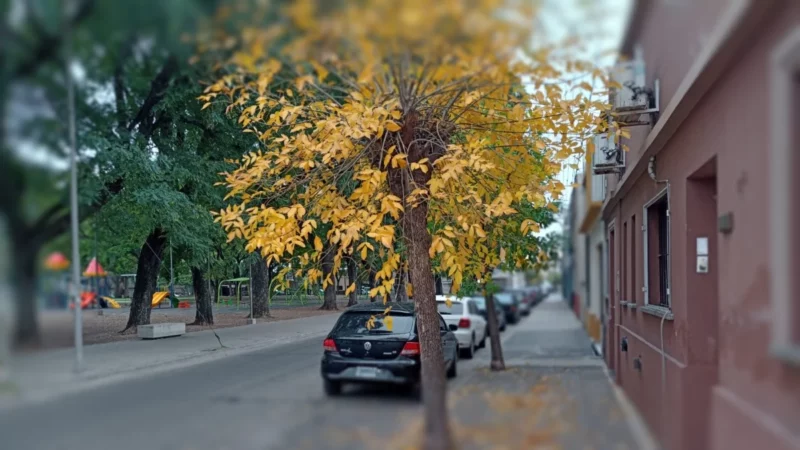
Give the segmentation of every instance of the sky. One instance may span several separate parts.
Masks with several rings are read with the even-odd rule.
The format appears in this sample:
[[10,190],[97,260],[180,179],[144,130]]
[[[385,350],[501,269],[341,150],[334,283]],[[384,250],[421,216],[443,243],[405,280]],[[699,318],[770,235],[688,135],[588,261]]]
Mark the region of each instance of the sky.
[[[618,50],[622,40],[633,0],[545,0],[545,9],[543,13],[543,24],[547,29],[547,34],[554,40],[559,40],[566,37],[571,33],[582,33],[586,32],[597,33],[596,37],[586,40],[587,53],[596,55],[595,63],[601,66],[608,66],[614,63],[616,56],[609,52]],[[564,204],[563,209],[567,207],[576,175],[582,171],[585,162],[580,160],[578,169],[563,167],[557,178],[567,187],[563,192],[562,200]],[[555,232],[559,233],[563,231],[562,217],[559,217],[557,222],[537,233],[543,235]],[[580,5],[591,5],[592,13],[586,14],[581,12]]]

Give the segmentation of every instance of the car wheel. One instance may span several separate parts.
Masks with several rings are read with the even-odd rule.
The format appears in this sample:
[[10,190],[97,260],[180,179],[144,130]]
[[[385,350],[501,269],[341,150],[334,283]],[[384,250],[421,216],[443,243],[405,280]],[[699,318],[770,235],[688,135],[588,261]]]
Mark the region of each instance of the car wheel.
[[457,374],[457,365],[458,355],[453,355],[456,357],[454,357],[451,365],[447,370],[446,375],[448,379],[456,378]]
[[465,359],[471,359],[474,357],[475,349],[475,339],[474,334],[471,339],[470,344],[468,348],[464,350],[462,354]]
[[329,396],[337,396],[341,394],[342,386],[341,382],[329,380],[330,379],[323,379],[323,385],[325,393]]

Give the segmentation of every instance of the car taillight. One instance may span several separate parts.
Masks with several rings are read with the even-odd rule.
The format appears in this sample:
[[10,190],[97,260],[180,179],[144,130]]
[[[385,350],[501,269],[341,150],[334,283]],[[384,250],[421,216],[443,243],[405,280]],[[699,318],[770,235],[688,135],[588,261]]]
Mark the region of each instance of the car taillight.
[[330,338],[324,340],[323,345],[324,351],[336,352],[338,351],[334,340]]
[[420,354],[420,346],[419,342],[406,342],[400,354],[403,356],[415,356]]
[[461,318],[458,324],[459,329],[460,328],[469,328],[471,324],[470,319],[468,318]]

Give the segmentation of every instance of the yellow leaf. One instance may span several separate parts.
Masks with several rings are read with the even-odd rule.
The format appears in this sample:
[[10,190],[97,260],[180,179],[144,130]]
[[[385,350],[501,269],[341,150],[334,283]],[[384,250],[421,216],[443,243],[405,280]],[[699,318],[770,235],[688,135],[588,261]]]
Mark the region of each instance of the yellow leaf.
[[356,287],[355,283],[352,283],[345,291],[345,295],[349,295],[351,293],[355,291]]
[[206,103],[202,106],[201,110],[203,110],[211,106],[211,103],[209,102],[207,103]]
[[406,292],[409,298],[412,297],[413,297],[413,287],[411,283],[407,283],[406,286]]
[[366,260],[367,258],[367,252],[368,248],[366,246],[362,246],[360,255],[361,255],[362,260]]
[[397,123],[390,121],[386,123],[386,129],[391,132],[396,132],[400,130],[401,128]]
[[445,303],[448,309],[452,307],[452,301],[450,297],[449,296],[445,298]]
[[314,246],[317,252],[322,251],[323,247],[323,244],[319,236],[315,236],[314,242]]
[[387,316],[383,318],[384,328],[388,331],[392,331],[393,327],[393,317],[391,316]]
[[500,251],[500,259],[501,261],[505,261],[506,252],[504,248],[501,248]]

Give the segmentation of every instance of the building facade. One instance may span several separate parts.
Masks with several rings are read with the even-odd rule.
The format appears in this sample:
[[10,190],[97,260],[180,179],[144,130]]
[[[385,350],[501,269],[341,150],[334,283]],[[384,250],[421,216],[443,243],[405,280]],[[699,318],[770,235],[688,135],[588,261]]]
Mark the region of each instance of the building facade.
[[569,256],[568,274],[570,279],[569,296],[573,309],[583,324],[593,344],[595,351],[599,354],[604,353],[605,317],[605,310],[603,306],[607,298],[605,266],[607,261],[604,223],[600,217],[605,191],[603,175],[592,175],[591,170],[578,174],[570,199],[569,220],[570,225],[567,229]]
[[[617,171],[606,174],[602,215],[607,251],[606,360],[617,380],[666,449],[800,449],[800,297],[800,237],[800,155],[800,2],[793,0],[745,0],[657,1],[636,1],[621,51],[642,70],[630,79],[641,80],[619,90],[635,100],[634,86],[649,99],[649,112],[638,117],[641,123],[627,128],[631,138],[621,140],[630,150],[619,154]],[[637,124],[618,98],[612,99],[617,117]]]

